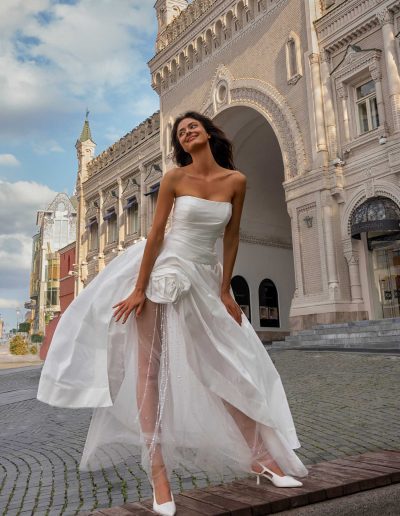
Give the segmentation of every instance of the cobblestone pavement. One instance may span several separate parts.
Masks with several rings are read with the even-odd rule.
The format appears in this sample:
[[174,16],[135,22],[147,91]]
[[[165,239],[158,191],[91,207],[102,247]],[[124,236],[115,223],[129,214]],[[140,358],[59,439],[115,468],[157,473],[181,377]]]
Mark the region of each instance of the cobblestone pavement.
[[[121,505],[127,500],[132,501],[151,496],[150,486],[140,466],[139,457],[131,462],[101,471],[79,472],[78,466],[91,414],[90,410],[57,409],[38,402],[35,398],[40,369],[32,368],[26,370],[0,370],[0,513],[14,516],[21,514],[56,515],[72,515],[98,507]],[[272,351],[271,355],[282,377],[302,446],[298,453],[301,459],[307,464],[377,449],[400,449],[399,409],[397,389],[400,371],[400,356],[353,353],[289,351]],[[173,480],[174,491],[207,485],[210,480],[194,472],[176,471]]]

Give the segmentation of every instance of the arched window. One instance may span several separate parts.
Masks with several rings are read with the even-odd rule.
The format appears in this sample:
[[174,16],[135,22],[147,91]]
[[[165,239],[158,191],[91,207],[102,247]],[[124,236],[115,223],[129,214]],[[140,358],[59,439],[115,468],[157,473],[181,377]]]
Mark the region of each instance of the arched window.
[[247,281],[241,276],[238,275],[233,277],[231,281],[231,285],[234,295],[236,301],[246,316],[251,323],[250,293]]
[[278,293],[274,283],[269,279],[265,279],[261,281],[259,288],[259,305],[260,327],[280,327],[279,318],[279,314]]
[[301,44],[299,36],[294,32],[292,31],[289,36],[286,42],[286,60],[287,78],[288,84],[294,85],[302,77],[301,48]]

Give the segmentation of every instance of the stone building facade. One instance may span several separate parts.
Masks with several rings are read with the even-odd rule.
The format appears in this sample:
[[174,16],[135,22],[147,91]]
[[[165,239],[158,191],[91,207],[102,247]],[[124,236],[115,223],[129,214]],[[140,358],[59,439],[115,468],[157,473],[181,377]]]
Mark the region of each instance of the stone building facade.
[[159,126],[161,115],[157,112],[96,157],[94,157],[95,144],[92,139],[88,120],[86,120],[80,137],[76,145],[79,167],[76,191],[79,203],[78,218],[76,281],[76,290],[77,294],[115,256],[122,252],[125,248],[146,237],[151,227],[160,181],[162,176]]
[[[200,111],[215,120],[233,142],[236,167],[248,176],[248,186],[240,233],[241,239],[232,285],[239,300],[257,331],[263,333],[297,331],[315,324],[399,316],[400,284],[400,140],[400,86],[399,63],[400,0],[199,0],[157,0],[155,7],[159,26],[155,55],[149,62],[153,87],[160,97],[159,129],[152,139],[152,150],[147,154],[136,152],[135,161],[156,159],[158,167],[164,171],[173,166],[170,142],[172,124],[176,116],[189,109]],[[123,153],[118,151],[118,159],[103,156],[101,168],[102,186],[88,175],[82,185],[91,194],[85,196],[85,210],[93,209],[82,224],[89,225],[96,212],[87,200],[96,200],[103,217],[106,197],[116,206],[108,187],[121,199],[126,171],[121,165]],[[97,264],[88,269],[87,278],[107,261],[101,252]],[[82,242],[89,237],[81,226]]]

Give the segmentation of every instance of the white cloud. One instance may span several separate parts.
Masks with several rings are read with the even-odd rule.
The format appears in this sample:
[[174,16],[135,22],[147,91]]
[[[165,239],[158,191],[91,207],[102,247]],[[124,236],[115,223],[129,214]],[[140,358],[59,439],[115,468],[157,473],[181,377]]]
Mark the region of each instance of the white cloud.
[[48,186],[36,183],[37,182],[20,181],[13,183],[4,181],[0,181],[0,235],[8,235],[23,234],[31,237],[36,231],[36,212],[41,209],[45,209],[55,196],[57,192],[52,191]]
[[21,307],[21,303],[17,300],[11,299],[0,298],[0,309],[14,309],[19,308]]
[[31,266],[32,246],[32,237],[22,234],[16,234],[12,235],[0,235],[0,268],[1,272],[17,270],[30,270]]
[[149,83],[149,73],[142,52],[143,38],[154,32],[155,20],[153,2],[138,0],[118,0],[117,4],[108,0],[81,0],[75,4],[60,4],[50,0],[1,0],[0,5],[0,47],[2,51],[0,58],[0,110],[2,117],[0,124],[0,134],[20,136],[22,122],[26,131],[38,133],[52,116],[55,121],[58,115],[82,110],[82,104],[89,100],[91,107],[99,113],[111,110],[109,99],[110,95],[132,92],[136,88]]
[[32,146],[34,152],[39,155],[44,155],[52,153],[61,153],[65,152],[65,151],[57,141],[53,140],[48,140],[46,141],[42,141],[37,143],[33,143]]
[[11,296],[10,292],[24,292],[24,297],[29,289],[29,274],[31,266],[32,252],[32,236],[37,232],[36,219],[36,212],[41,209],[45,209],[55,196],[57,192],[52,191],[48,186],[33,182],[21,181],[13,183],[0,180],[0,291],[3,299],[8,302],[4,296]]
[[13,167],[18,166],[21,164],[20,163],[16,157],[12,154],[0,154],[0,166],[11,166]]

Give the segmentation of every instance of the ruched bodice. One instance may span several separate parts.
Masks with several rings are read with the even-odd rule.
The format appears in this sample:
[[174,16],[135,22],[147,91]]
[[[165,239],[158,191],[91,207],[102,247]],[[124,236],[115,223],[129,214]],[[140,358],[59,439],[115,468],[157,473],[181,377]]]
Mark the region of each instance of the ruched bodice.
[[172,218],[171,228],[165,237],[165,250],[173,249],[178,253],[181,258],[200,263],[215,265],[218,261],[215,246],[217,239],[222,236],[225,227],[230,218],[232,210],[232,206],[231,202],[214,201],[187,195],[176,197]]

